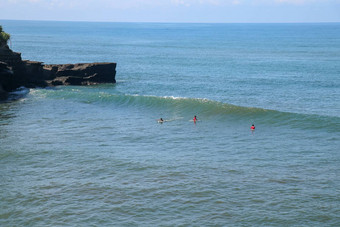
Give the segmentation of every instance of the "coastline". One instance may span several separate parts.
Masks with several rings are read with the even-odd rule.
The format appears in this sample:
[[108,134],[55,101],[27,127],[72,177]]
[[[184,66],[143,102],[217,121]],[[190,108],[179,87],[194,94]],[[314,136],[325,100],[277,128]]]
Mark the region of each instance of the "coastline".
[[0,47],[0,100],[5,101],[8,97],[8,93],[16,90],[21,87],[33,88],[38,87],[43,87],[63,85],[91,85],[105,83],[116,83],[115,77],[116,73],[116,63],[110,62],[79,63],[75,64],[43,64],[43,62],[26,60],[22,60],[21,53],[14,52],[6,45]]

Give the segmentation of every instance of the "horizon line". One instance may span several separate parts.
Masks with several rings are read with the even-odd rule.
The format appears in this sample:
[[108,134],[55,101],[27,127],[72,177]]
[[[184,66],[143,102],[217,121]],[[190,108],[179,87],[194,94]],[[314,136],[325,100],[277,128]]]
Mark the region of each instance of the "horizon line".
[[76,22],[97,23],[149,23],[170,24],[309,24],[336,23],[340,23],[340,21],[325,21],[305,22],[183,22],[174,22],[154,21],[103,21],[97,21],[77,20],[50,20],[22,19],[4,19],[0,18],[0,20],[7,21],[22,21],[43,22]]

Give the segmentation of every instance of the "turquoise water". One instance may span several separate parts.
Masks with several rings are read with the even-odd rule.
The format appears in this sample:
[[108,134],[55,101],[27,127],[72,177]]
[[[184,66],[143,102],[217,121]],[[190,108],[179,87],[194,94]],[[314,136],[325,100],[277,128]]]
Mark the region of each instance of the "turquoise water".
[[[340,151],[340,24],[172,24],[0,21],[6,31],[12,34],[12,49],[22,53],[23,58],[48,63],[117,62],[117,84],[82,87],[59,87],[48,89],[32,89],[20,99],[0,105],[0,205],[0,226],[315,226],[339,226]],[[190,120],[195,114],[200,121],[195,124]],[[161,117],[169,121],[162,124],[156,122]],[[257,129],[252,133],[249,126],[254,123]]]

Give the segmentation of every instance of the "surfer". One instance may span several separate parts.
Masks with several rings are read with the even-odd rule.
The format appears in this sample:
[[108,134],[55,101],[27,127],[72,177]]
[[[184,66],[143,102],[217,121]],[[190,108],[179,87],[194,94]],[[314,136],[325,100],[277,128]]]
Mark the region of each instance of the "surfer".
[[197,119],[197,118],[196,114],[193,119],[194,123],[196,123]]
[[159,123],[163,123],[164,121],[161,117],[158,121]]
[[255,127],[253,123],[252,126],[250,128],[253,132],[255,129]]

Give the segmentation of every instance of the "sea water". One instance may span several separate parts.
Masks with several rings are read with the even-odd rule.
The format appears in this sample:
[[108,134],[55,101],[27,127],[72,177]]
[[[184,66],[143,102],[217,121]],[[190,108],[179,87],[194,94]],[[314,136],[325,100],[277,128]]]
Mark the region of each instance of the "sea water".
[[[117,62],[117,83],[83,87],[75,86],[59,86],[54,88],[25,90],[17,93],[22,94],[21,98],[0,105],[0,226],[340,226],[340,23],[304,24],[208,24],[118,23],[12,21],[1,20],[0,24],[12,36],[10,46],[14,51],[21,52],[23,58],[48,63]],[[249,128],[253,123],[257,127],[253,133]],[[156,121],[161,117],[167,121],[161,124]],[[190,121],[195,114],[199,122]]]

